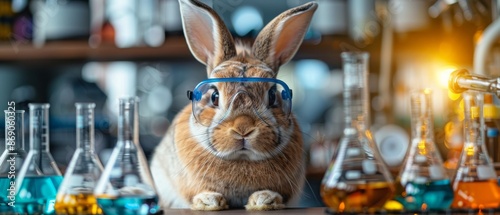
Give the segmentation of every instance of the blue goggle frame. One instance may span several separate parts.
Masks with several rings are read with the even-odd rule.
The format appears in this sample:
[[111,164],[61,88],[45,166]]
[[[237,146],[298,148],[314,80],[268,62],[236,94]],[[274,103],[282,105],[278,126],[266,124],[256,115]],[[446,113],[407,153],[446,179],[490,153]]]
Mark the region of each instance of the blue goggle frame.
[[[272,78],[250,77],[234,77],[230,78],[215,78],[207,79],[202,81],[195,87],[193,91],[188,90],[187,94],[188,98],[192,101],[193,113],[194,117],[199,122],[204,121],[199,118],[197,105],[202,99],[202,98],[206,92],[207,86],[213,83],[222,83],[227,82],[244,83],[261,82],[275,84],[280,86],[277,92],[275,93],[279,93],[281,99],[287,104],[281,108],[285,111],[283,112],[287,114],[287,118],[291,113],[291,103],[293,94],[292,91],[284,81],[278,79]],[[206,124],[205,122],[201,124]]]
[[269,82],[276,83],[282,85],[284,89],[281,93],[282,99],[287,100],[291,100],[293,95],[292,91],[284,81],[278,79],[270,78],[247,77],[236,77],[234,78],[219,78],[207,79],[202,81],[195,87],[193,91],[188,90],[187,95],[189,100],[193,100],[194,98],[197,102],[198,101],[200,100],[202,96],[202,92],[198,90],[198,87],[208,83],[223,82]]

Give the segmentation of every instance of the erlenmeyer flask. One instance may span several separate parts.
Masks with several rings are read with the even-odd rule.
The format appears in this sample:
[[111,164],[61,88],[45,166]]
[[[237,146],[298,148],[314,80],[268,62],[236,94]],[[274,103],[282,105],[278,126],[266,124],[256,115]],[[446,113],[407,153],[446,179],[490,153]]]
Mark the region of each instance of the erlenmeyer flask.
[[434,136],[433,119],[431,101],[431,91],[428,89],[411,92],[411,97],[411,143],[409,151],[405,161],[402,166],[396,183],[397,193],[396,199],[408,210],[438,210],[450,208],[453,198],[453,192],[449,176],[444,168],[442,159],[436,146],[434,140]]
[[27,154],[24,148],[24,110],[9,111],[5,110],[5,149],[0,158],[0,212],[15,212],[16,198],[16,186],[15,182],[17,174],[26,158]]
[[345,52],[341,54],[343,63],[344,81],[344,101],[345,127],[338,147],[322,181],[321,190],[321,195],[324,202],[331,210],[338,212],[350,212],[373,211],[381,208],[387,200],[392,197],[394,190],[394,185],[392,177],[386,165],[381,158],[369,128],[369,103],[367,77],[368,73],[368,53]]
[[483,94],[479,92],[467,91],[462,94],[464,106],[464,144],[463,149],[453,183],[453,188],[455,196],[451,207],[456,208],[495,208],[500,206],[500,194],[496,179],[496,174],[493,166],[487,152],[484,141]]
[[93,193],[100,176],[103,171],[103,167],[95,151],[94,134],[94,113],[95,103],[76,103],[76,132],[77,136],[76,149],[70,162],[61,185],[58,192],[55,207],[56,213],[61,214],[101,214],[102,212],[98,205]]
[[17,193],[16,200],[16,212],[20,213],[35,214],[53,214],[56,195],[60,184],[62,180],[61,174],[50,153],[49,146],[49,104],[37,104],[29,103],[30,117],[30,149],[16,179],[16,189]]
[[106,165],[104,171],[99,180],[94,193],[97,199],[99,205],[105,214],[113,215],[134,214],[155,214],[159,211],[157,194],[154,187],[148,186],[153,184],[152,179],[145,156],[139,143],[138,128],[138,98],[137,97],[119,99],[118,137],[118,141]]

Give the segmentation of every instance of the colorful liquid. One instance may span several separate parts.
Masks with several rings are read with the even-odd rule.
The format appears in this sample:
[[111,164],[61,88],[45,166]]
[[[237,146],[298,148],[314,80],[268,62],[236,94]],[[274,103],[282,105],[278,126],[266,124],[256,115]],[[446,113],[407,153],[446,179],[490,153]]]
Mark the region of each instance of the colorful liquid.
[[400,187],[397,192],[401,194],[395,199],[402,204],[406,210],[439,210],[448,209],[452,202],[454,197],[454,193],[451,185],[450,180],[440,180],[427,183],[415,183],[411,182],[406,184],[404,188],[398,184]]
[[[0,179],[0,188],[2,192],[0,192],[0,211],[10,212],[24,214],[54,214],[54,206],[57,192],[59,186],[62,181],[62,176],[38,176],[34,177],[25,177],[19,189],[13,192],[17,192],[15,198],[11,198],[10,193],[6,191],[10,188],[11,179],[5,177]],[[15,205],[15,207],[8,206],[10,205],[8,204]]]
[[482,208],[496,208],[500,206],[500,194],[497,182],[494,178],[491,180],[478,181],[470,182],[459,182],[456,185],[454,194],[455,196],[454,200],[451,206],[453,208],[475,208],[473,209]]
[[321,195],[324,202],[331,210],[338,212],[350,212],[373,211],[379,209],[392,197],[393,193],[392,184],[383,182],[375,182],[377,183],[361,184],[345,184],[345,187],[340,189],[336,187],[332,188],[326,188],[323,184],[321,188]]
[[98,214],[102,214],[102,210],[98,207],[97,201],[93,193],[80,193],[78,194],[63,194],[58,195],[56,201],[55,206],[55,210],[57,214],[90,214],[94,215]]
[[140,215],[155,214],[159,211],[158,200],[156,196],[153,197],[149,196],[129,196],[125,197],[113,198],[101,197],[97,197],[97,201],[103,212],[107,215]]

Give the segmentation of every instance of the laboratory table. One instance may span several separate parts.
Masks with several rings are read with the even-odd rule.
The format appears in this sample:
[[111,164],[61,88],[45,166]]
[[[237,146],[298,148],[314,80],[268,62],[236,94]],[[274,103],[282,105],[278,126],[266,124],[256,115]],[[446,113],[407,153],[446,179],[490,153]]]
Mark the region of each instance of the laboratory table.
[[305,208],[289,209],[270,211],[247,211],[243,209],[234,210],[212,211],[194,211],[187,209],[167,209],[162,211],[164,215],[172,215],[176,214],[181,215],[320,215],[327,214],[325,208],[319,207],[317,208]]
[[[330,213],[323,207],[318,207],[314,208],[291,208],[282,210],[270,211],[246,211],[243,209],[232,210],[214,211],[195,211],[187,209],[171,209],[163,210],[161,214],[170,215],[220,215],[287,215],[337,215],[337,213]],[[384,212],[366,213],[372,215],[442,215],[474,215],[478,214],[485,215],[500,215],[500,209],[486,209],[479,212],[478,210],[474,210],[460,210],[430,211],[416,211],[418,212],[400,211],[389,212],[385,211]],[[363,213],[347,213],[344,215],[354,215],[361,214]]]

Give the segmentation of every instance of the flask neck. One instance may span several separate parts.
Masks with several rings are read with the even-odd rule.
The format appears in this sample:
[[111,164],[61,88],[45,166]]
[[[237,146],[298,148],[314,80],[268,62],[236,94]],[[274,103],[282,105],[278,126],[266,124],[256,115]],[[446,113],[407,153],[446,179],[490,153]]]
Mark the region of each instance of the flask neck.
[[24,151],[24,110],[19,110],[15,111],[5,111],[5,150],[13,151]]
[[369,95],[367,79],[368,73],[368,60],[369,56],[368,53],[342,53],[344,81],[343,79],[344,87],[343,95],[344,103],[345,125],[346,128],[355,128],[359,130],[364,130],[368,129],[370,123],[369,120]]
[[95,105],[92,103],[85,104],[85,103],[76,103],[77,112],[77,116],[76,120],[77,132],[76,131],[77,138],[77,142],[76,146],[81,150],[88,152],[95,152],[94,131],[94,109]]
[[466,144],[480,145],[484,145],[484,128],[485,122],[484,124],[483,109],[483,94],[478,92],[463,92],[464,112],[464,119],[463,123],[464,131],[464,140]]
[[36,105],[30,104],[30,151],[32,150],[34,151],[49,152],[49,117],[48,119],[49,112],[49,108],[48,104],[44,104]]
[[135,99],[132,98],[128,99],[121,99],[119,108],[118,131],[118,142],[132,142],[136,144],[138,143],[138,122],[137,103]]
[[416,91],[411,94],[411,117],[412,139],[433,140],[433,119],[431,101],[431,93],[429,89],[422,90]]

